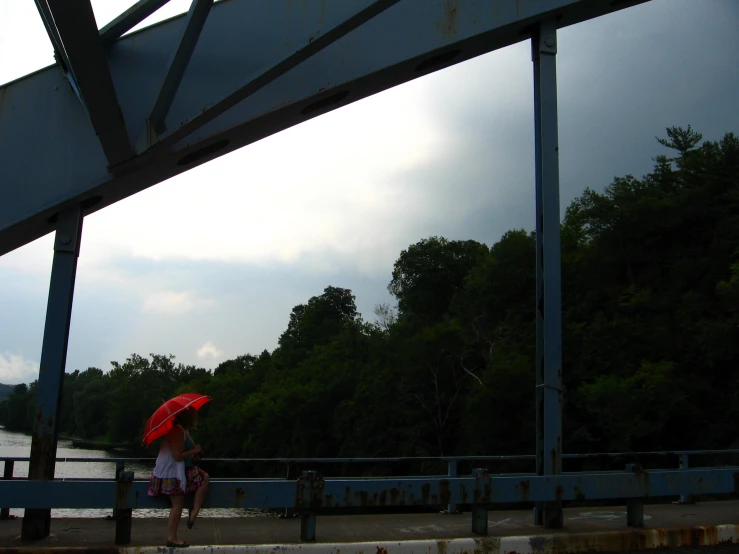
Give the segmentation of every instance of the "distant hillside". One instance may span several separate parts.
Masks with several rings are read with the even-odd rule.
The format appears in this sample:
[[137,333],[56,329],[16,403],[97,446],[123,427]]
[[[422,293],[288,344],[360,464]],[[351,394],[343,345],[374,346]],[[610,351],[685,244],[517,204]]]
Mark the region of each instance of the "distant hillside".
[[2,400],[8,396],[13,389],[15,385],[8,385],[0,383],[0,400]]

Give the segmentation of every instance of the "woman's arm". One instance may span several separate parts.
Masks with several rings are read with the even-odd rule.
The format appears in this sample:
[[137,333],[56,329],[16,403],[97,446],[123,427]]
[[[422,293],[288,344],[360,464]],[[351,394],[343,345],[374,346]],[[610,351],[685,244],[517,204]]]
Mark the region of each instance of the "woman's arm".
[[197,445],[191,450],[184,451],[184,430],[180,427],[174,427],[170,431],[167,436],[172,454],[173,458],[177,461],[181,461],[194,455],[201,452],[199,445]]

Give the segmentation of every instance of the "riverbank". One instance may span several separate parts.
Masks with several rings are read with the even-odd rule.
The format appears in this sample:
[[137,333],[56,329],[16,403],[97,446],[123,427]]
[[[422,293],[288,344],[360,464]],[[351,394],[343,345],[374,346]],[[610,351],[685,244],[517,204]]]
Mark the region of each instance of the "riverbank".
[[122,454],[148,455],[152,454],[146,447],[127,444],[114,443],[98,440],[92,440],[75,437],[59,435],[59,439],[70,441],[73,448],[78,448],[92,450],[102,450],[110,452],[118,452]]

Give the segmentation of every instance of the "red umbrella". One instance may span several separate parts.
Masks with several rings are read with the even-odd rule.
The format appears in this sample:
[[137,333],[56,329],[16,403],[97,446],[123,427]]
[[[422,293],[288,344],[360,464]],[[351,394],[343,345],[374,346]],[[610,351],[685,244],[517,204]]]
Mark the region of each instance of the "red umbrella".
[[171,399],[163,403],[153,414],[148,420],[144,434],[143,443],[147,446],[153,441],[167,434],[174,424],[174,420],[175,416],[189,408],[198,409],[211,400],[209,396],[193,393],[185,393]]

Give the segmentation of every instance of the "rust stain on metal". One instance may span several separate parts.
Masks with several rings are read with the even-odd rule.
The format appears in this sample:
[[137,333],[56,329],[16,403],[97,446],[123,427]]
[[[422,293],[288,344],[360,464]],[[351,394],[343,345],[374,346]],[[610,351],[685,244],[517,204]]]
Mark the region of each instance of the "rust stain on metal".
[[394,505],[398,505],[399,496],[399,492],[401,492],[396,488],[391,488],[390,490],[391,504]]
[[325,480],[320,476],[316,475],[316,476],[311,482],[310,499],[311,505],[320,506],[322,505],[322,500],[323,492],[325,485]]
[[388,554],[388,552],[386,548],[379,546],[377,546],[376,549],[376,554]]
[[658,548],[675,548],[687,546],[698,547],[725,544],[734,544],[731,539],[720,540],[717,526],[696,526],[668,529],[657,529],[642,531],[628,531],[601,533],[595,535],[587,534],[558,535],[553,537],[553,543],[546,545],[542,543],[531,543],[532,549],[536,552],[537,548],[547,550],[555,554],[572,554],[578,552],[607,551],[633,551]]
[[642,491],[644,496],[649,496],[650,483],[649,482],[649,473],[645,471],[641,465],[637,465],[635,471],[638,486],[640,487]]
[[429,502],[430,488],[430,484],[429,483],[425,483],[422,487],[422,503],[424,504],[428,504]]
[[241,507],[243,506],[244,496],[244,491],[242,488],[238,487],[235,491],[235,507]]
[[715,526],[711,526],[707,527],[703,527],[705,536],[704,539],[709,545],[714,544],[718,544],[726,541],[719,541],[718,536],[718,531]]
[[[490,479],[486,476],[484,477],[478,477],[476,481],[476,487],[474,493],[474,503],[477,504],[485,503],[490,501],[491,493],[491,486]],[[481,480],[485,481],[484,482],[481,489]]]
[[438,539],[437,542],[438,554],[446,554],[448,544],[448,540]]
[[476,544],[476,547],[473,554],[488,554],[497,553],[500,549],[500,538],[496,537],[475,537],[474,540]]
[[460,495],[462,504],[467,503],[468,495],[466,487],[464,485],[460,485]]
[[128,495],[131,489],[133,482],[132,480],[119,480],[116,485],[116,508],[121,509],[127,509],[131,507],[128,504]]
[[369,498],[367,491],[358,491],[355,493],[355,497],[358,497],[360,506],[368,506],[369,504],[368,498]]
[[439,481],[438,487],[439,495],[438,493],[439,503],[442,504],[449,504],[451,500],[451,491],[449,481],[445,480]]
[[550,451],[551,465],[552,469],[556,471],[557,468],[561,468],[561,460],[560,456],[561,450],[561,437],[557,437],[557,448]]
[[443,16],[437,25],[443,35],[446,37],[456,38],[457,34],[457,20],[459,9],[459,0],[444,0]]
[[379,496],[379,505],[381,506],[385,506],[387,502],[387,492],[386,490],[382,490]]
[[574,487],[574,495],[576,500],[585,500],[586,496],[578,487]]
[[521,501],[525,502],[529,501],[530,493],[530,480],[522,480],[515,488],[519,490],[519,494]]
[[555,499],[558,501],[562,501],[564,498],[564,488],[560,485],[558,485],[555,490]]

